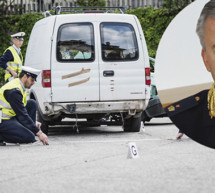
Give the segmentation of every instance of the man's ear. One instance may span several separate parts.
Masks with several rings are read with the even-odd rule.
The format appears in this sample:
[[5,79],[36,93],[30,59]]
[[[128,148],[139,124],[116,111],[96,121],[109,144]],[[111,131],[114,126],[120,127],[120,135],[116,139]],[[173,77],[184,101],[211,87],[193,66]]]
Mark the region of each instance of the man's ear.
[[207,55],[205,50],[203,49],[202,48],[201,54],[206,68],[208,72],[211,72],[211,69],[209,64],[208,61]]

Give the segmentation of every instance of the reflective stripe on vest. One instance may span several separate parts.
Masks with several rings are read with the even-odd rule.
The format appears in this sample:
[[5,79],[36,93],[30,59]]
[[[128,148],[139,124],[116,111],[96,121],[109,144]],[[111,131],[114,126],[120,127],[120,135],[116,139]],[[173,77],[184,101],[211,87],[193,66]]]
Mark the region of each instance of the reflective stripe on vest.
[[[7,62],[8,67],[15,71],[19,77],[20,72],[22,71],[21,67],[23,62],[23,58],[21,53],[20,51],[20,56],[19,55],[16,50],[13,46],[11,46],[4,51],[6,52],[8,50],[10,50],[13,56],[14,60],[12,61]],[[7,70],[5,73],[5,80],[6,82],[8,78],[12,76]],[[20,57],[21,56],[21,59]]]
[[23,89],[20,83],[20,79],[18,78],[15,79],[6,84],[2,87],[1,86],[0,93],[0,107],[2,110],[2,119],[9,119],[17,115],[15,113],[13,110],[7,100],[5,99],[4,94],[5,90],[10,90],[16,88],[20,90],[22,94],[23,98],[22,101],[25,107],[27,103],[27,92],[25,91],[23,91]]

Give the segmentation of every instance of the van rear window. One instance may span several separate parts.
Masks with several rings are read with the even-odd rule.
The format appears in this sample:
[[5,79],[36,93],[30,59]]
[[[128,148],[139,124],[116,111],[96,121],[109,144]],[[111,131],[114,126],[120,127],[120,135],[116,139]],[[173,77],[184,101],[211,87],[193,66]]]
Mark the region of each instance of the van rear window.
[[94,42],[93,25],[90,23],[73,23],[71,24],[65,24],[60,27],[58,32],[57,45],[57,60],[62,62],[83,61],[93,61],[94,59]]
[[106,23],[106,22],[100,25],[101,34],[102,52],[102,57],[104,61],[122,61],[137,60],[138,58],[138,48],[136,36],[134,30],[134,29],[131,24],[125,23],[110,22]]

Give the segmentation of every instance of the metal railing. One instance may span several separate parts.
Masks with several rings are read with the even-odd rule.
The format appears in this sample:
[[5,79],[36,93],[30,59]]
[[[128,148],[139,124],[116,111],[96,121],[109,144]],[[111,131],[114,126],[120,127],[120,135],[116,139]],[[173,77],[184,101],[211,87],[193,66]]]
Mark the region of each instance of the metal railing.
[[[5,9],[6,14],[15,14],[19,13],[36,12],[44,12],[44,11],[52,9],[52,7],[62,6],[69,7],[77,7],[78,5],[76,0],[8,0],[6,8],[8,5],[12,5],[13,7],[6,10]],[[157,8],[161,7],[163,3],[164,0],[106,0],[106,6],[108,7],[113,6],[126,7],[130,9],[141,7],[146,7],[151,6]]]

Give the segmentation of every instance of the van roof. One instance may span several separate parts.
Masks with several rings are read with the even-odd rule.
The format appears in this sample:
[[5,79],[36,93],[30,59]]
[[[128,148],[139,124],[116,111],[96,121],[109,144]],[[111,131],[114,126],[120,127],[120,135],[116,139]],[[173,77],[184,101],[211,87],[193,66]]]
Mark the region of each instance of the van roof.
[[69,18],[74,21],[76,20],[78,21],[82,20],[91,21],[112,21],[110,22],[117,21],[122,21],[126,22],[128,20],[134,19],[135,15],[128,14],[108,13],[79,13],[77,14],[66,14],[56,15],[54,16],[58,18],[56,19],[64,19]]

